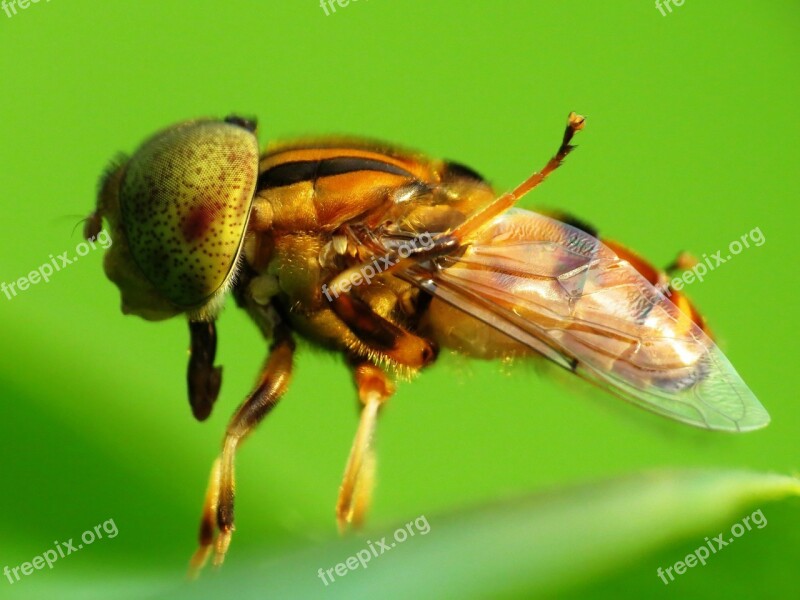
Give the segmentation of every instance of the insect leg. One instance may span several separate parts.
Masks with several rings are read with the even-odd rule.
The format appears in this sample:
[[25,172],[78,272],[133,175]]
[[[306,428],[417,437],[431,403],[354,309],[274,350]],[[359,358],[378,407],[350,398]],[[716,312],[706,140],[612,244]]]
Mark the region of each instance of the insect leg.
[[349,293],[343,293],[331,298],[331,306],[334,312],[359,339],[364,344],[374,351],[385,355],[396,363],[414,368],[421,368],[434,360],[438,350],[433,342],[420,337],[391,322],[374,312],[366,302]]
[[[388,270],[393,271],[402,270],[412,263],[446,254],[462,245],[466,238],[490,220],[511,207],[526,194],[545,180],[549,174],[559,167],[574,147],[570,143],[575,134],[583,128],[585,121],[583,116],[571,112],[558,150],[541,171],[535,173],[510,192],[500,196],[481,209],[473,213],[463,222],[453,230],[437,235],[431,248],[419,249],[410,256],[402,257],[396,252],[389,253],[386,258],[392,265]],[[342,273],[332,282],[331,288],[359,273],[361,267],[354,267]]]
[[359,424],[348,459],[339,493],[336,509],[336,514],[340,532],[344,532],[348,525],[359,527],[369,506],[374,482],[375,459],[373,443],[378,414],[381,407],[394,394],[394,386],[383,371],[372,363],[362,363],[355,366],[354,376],[362,409]]
[[234,492],[235,488],[234,461],[238,446],[246,437],[275,406],[288,387],[295,345],[287,329],[278,326],[275,331],[275,340],[254,389],[238,409],[228,424],[221,454],[213,468],[200,527],[200,547],[192,559],[189,573],[196,574],[207,560],[213,541],[213,532],[217,529],[214,564],[218,565],[222,563],[230,542],[234,524]]
[[585,118],[573,112],[568,116],[568,121],[561,144],[558,150],[541,171],[535,173],[510,192],[502,195],[493,201],[487,206],[475,212],[460,225],[450,232],[450,236],[462,242],[471,234],[493,218],[511,207],[522,197],[545,180],[549,174],[559,167],[574,147],[570,143],[575,133],[584,127]]
[[220,460],[218,457],[213,463],[204,502],[199,533],[199,546],[190,562],[189,577],[194,580],[199,574],[208,559],[216,533],[216,517],[219,503],[220,471]]
[[688,252],[682,250],[670,264],[665,267],[665,271],[670,277],[682,271],[690,270],[696,266],[700,261],[695,256]]
[[214,403],[218,396],[221,383],[222,367],[215,367],[214,362],[216,351],[216,330],[214,322],[190,322],[189,325],[191,341],[190,355],[187,376],[189,399],[194,417],[199,421],[204,421],[210,414]]

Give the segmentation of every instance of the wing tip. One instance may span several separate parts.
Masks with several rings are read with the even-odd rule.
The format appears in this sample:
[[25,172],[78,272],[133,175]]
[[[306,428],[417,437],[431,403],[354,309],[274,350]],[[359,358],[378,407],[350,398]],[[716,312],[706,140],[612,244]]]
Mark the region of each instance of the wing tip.
[[748,432],[762,429],[768,426],[771,421],[771,417],[763,407],[759,405],[760,410],[754,415],[748,417],[745,422],[741,421],[737,423],[737,431],[742,432]]

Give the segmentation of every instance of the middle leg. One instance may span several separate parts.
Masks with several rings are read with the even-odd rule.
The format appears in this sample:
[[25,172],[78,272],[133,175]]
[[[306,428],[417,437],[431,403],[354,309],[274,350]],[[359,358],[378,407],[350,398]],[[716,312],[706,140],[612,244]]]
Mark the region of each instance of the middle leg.
[[394,393],[394,386],[387,376],[379,367],[367,362],[355,363],[354,377],[362,410],[360,420],[347,463],[336,507],[337,522],[342,533],[349,525],[357,527],[361,525],[370,503],[374,481],[375,462],[374,445],[374,436],[379,412],[382,406]]

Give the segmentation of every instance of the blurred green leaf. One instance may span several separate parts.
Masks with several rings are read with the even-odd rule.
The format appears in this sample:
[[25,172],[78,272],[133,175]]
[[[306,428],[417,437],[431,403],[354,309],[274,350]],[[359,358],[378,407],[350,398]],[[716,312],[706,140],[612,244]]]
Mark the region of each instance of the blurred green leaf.
[[[328,570],[385,536],[389,544],[396,528],[374,529],[369,536],[354,536],[296,550],[283,555],[259,559],[231,560],[218,572],[208,569],[197,583],[177,583],[173,589],[164,589],[153,596],[173,599],[234,597],[243,600],[269,597],[292,598],[437,598],[496,597],[501,594],[550,594],[588,581],[665,546],[686,539],[704,546],[704,537],[727,531],[752,507],[789,496],[800,496],[800,478],[741,471],[691,471],[654,472],[539,494],[446,516],[425,516],[431,528],[415,527],[416,534],[372,560],[325,585],[318,575],[318,569]],[[83,589],[72,590],[75,598],[103,597],[104,592],[119,598],[136,588],[110,584],[106,587],[92,583],[92,597]],[[653,591],[662,585],[653,572]],[[743,535],[759,535],[758,527]],[[736,548],[724,548],[725,552],[736,552]],[[143,596],[140,580],[137,594]],[[686,555],[675,555],[676,562]]]

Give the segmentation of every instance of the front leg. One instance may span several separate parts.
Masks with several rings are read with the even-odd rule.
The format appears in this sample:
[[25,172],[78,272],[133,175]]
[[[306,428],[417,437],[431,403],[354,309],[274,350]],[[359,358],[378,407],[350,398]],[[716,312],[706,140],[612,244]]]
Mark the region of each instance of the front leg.
[[279,326],[275,331],[275,340],[254,389],[237,410],[228,425],[220,456],[213,465],[201,521],[199,539],[200,546],[191,561],[190,574],[195,576],[206,562],[217,531],[214,564],[221,565],[228,548],[234,526],[234,494],[235,490],[234,461],[238,446],[246,437],[275,406],[288,387],[291,374],[295,344],[288,330]]

